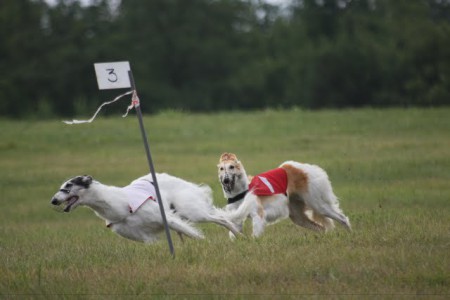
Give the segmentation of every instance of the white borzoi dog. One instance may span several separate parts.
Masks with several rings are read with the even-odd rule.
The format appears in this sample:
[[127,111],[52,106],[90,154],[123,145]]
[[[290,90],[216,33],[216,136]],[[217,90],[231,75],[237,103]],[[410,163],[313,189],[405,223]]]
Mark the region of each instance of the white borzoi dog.
[[254,237],[259,237],[264,231],[265,225],[288,217],[297,225],[316,231],[326,231],[334,228],[334,220],[345,226],[348,230],[352,230],[349,220],[339,208],[339,202],[332,190],[331,184],[325,171],[318,166],[290,161],[282,163],[280,167],[253,177],[250,181],[242,164],[237,158],[235,154],[225,152],[220,158],[218,166],[218,176],[223,189],[224,195],[228,200],[226,210],[231,211],[230,217],[242,233],[243,223],[248,216],[252,219]]
[[[108,186],[96,181],[89,175],[75,177],[63,183],[59,190],[51,200],[51,204],[62,207],[65,212],[70,212],[78,206],[85,206],[91,208],[98,216],[106,221],[106,226],[118,234],[128,239],[150,243],[156,241],[160,233],[164,230],[164,226],[151,175],[147,175],[137,179],[125,187]],[[156,174],[169,228],[177,232],[180,236],[185,235],[191,238],[198,239],[203,238],[203,234],[189,223],[193,222],[212,222],[223,226],[234,233],[240,234],[234,224],[227,220],[223,211],[213,206],[211,189],[205,185],[197,185],[167,174]]]

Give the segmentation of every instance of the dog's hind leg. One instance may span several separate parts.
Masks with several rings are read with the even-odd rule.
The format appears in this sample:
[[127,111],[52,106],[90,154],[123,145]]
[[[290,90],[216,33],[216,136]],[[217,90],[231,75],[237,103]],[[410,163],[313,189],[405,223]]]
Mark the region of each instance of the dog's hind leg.
[[327,217],[317,213],[311,210],[311,215],[310,219],[315,222],[321,224],[325,229],[325,231],[329,231],[333,229],[335,227],[333,219]]
[[308,204],[316,213],[334,220],[343,225],[347,230],[351,231],[351,226],[348,217],[344,215],[339,207],[339,202],[336,196],[334,194],[330,183],[328,180],[323,182],[315,188],[316,193],[312,194],[305,195]]
[[309,219],[305,212],[307,208],[305,203],[303,199],[300,195],[296,194],[289,194],[289,216],[292,221],[297,225],[316,231],[325,231],[325,228],[321,225]]
[[203,239],[204,237],[202,233],[198,230],[186,222],[176,217],[167,215],[167,219],[169,228],[175,231],[179,234],[183,234],[191,238],[198,239]]
[[206,221],[208,222],[212,222],[225,227],[226,228],[235,236],[237,236],[241,235],[239,228],[225,218],[224,217],[209,215]]
[[348,217],[347,217],[343,214],[334,210],[334,209],[330,207],[329,209],[328,207],[324,209],[323,215],[336,221],[342,224],[348,231],[352,231],[350,223]]
[[232,231],[229,231],[229,237],[232,241],[236,239],[237,237],[239,235],[240,236],[242,236],[243,230],[243,222],[242,222],[238,224],[235,224],[235,228],[236,227],[238,231],[238,235],[237,234],[236,236]]

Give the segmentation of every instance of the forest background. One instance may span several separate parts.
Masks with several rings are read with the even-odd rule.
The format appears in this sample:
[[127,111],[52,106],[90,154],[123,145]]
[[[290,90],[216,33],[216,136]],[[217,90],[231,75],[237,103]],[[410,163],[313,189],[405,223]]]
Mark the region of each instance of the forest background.
[[12,118],[70,116],[92,113],[96,106],[118,92],[98,92],[92,63],[98,62],[128,60],[131,64],[141,98],[151,103],[143,108],[152,113],[167,109],[200,112],[298,107],[307,109],[359,107],[375,107],[444,106],[450,104],[450,0],[292,0],[281,6],[261,1],[217,0],[186,0],[118,1],[96,0],[81,4],[77,1],[59,0],[52,4],[42,0],[1,0],[0,8],[0,115]]

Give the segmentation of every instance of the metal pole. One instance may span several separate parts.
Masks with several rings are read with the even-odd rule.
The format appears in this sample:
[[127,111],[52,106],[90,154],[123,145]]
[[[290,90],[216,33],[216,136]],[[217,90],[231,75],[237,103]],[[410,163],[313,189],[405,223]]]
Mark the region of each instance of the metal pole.
[[[166,236],[168,241],[170,252],[174,258],[175,254],[170,232],[168,225],[164,208],[162,201],[158,184],[154,167],[151,155],[150,149],[145,130],[143,123],[142,113],[140,107],[140,105],[136,105],[135,107],[137,114],[138,119],[143,140],[149,166],[155,188],[158,202],[165,229]],[[133,91],[136,92],[136,88],[133,75],[131,70],[129,70],[128,73]]]

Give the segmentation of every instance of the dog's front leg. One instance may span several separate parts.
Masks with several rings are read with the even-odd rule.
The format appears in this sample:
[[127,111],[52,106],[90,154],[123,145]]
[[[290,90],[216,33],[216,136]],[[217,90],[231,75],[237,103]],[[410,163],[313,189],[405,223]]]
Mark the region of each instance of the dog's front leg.
[[253,229],[253,237],[256,238],[262,235],[264,231],[265,227],[265,215],[264,208],[259,198],[257,198],[257,210],[251,213],[253,214],[251,214]]
[[252,237],[257,238],[263,234],[265,227],[265,222],[264,218],[263,218],[257,214],[251,216],[252,219],[253,231]]

